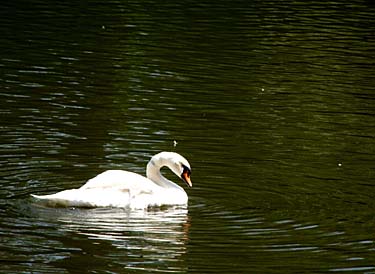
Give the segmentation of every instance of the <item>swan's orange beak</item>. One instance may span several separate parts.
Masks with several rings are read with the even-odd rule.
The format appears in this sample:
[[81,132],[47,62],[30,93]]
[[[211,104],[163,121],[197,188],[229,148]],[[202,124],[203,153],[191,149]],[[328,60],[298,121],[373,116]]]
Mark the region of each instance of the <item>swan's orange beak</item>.
[[191,172],[189,168],[186,167],[185,166],[182,174],[181,177],[186,184],[190,187],[192,187],[192,183],[190,177]]

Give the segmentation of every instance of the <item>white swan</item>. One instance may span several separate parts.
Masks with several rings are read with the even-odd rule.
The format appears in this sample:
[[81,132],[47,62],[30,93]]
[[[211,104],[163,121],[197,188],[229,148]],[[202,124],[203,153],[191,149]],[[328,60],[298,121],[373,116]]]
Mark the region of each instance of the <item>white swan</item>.
[[129,207],[135,209],[143,209],[154,206],[171,205],[187,205],[188,197],[184,189],[161,175],[160,170],[163,166],[167,166],[190,187],[192,187],[192,183],[190,179],[191,170],[190,165],[186,159],[177,153],[171,152],[161,152],[152,157],[147,166],[146,174],[147,178],[138,174],[131,172],[119,170],[108,170],[87,181],[83,186],[77,189],[72,189],[66,190],[50,195],[31,195],[40,202],[48,206],[79,207]]

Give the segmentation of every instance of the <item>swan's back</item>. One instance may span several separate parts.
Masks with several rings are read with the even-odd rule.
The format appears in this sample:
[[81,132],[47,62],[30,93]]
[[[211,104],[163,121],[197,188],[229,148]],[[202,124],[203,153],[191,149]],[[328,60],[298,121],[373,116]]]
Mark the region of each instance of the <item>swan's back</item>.
[[108,170],[87,181],[87,183],[83,185],[80,189],[82,190],[87,189],[99,189],[125,190],[147,189],[154,190],[156,186],[151,180],[136,173],[120,170]]

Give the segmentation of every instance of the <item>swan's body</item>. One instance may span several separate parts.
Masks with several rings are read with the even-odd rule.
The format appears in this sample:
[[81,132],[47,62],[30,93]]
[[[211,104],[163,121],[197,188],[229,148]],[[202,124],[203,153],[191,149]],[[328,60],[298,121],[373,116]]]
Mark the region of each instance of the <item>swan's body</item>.
[[191,168],[187,160],[179,154],[171,152],[162,152],[152,157],[147,166],[147,178],[138,174],[131,172],[119,170],[108,170],[87,181],[88,182],[78,189],[72,189],[66,190],[50,195],[32,195],[33,197],[49,206],[84,207],[116,207],[147,208],[152,206],[173,205],[187,205],[188,197],[184,189],[161,175],[160,170],[163,166],[169,167],[175,174],[186,182],[191,187],[192,185],[190,179]]

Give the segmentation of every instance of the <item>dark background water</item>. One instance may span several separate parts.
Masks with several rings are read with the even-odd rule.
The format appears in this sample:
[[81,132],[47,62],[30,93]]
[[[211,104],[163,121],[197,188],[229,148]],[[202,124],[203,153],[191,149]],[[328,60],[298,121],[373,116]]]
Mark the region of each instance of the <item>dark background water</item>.
[[[0,257],[2,273],[151,273],[158,272],[195,273],[313,273],[339,272],[375,273],[375,143],[375,5],[370,1],[183,1],[166,3],[162,1],[17,1],[1,3],[0,16]],[[164,150],[177,151],[189,160],[193,169],[193,188],[187,190],[190,198],[188,210],[168,209],[145,212],[120,209],[62,209],[40,208],[32,203],[29,193],[45,194],[76,187],[105,169],[124,169],[144,174],[146,163],[153,154]]]

